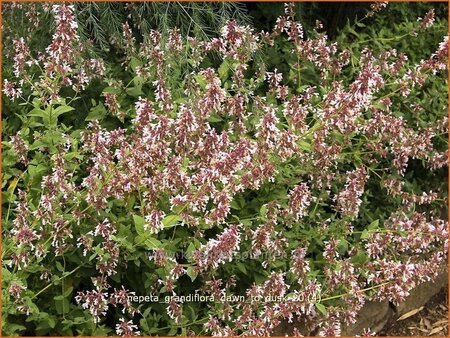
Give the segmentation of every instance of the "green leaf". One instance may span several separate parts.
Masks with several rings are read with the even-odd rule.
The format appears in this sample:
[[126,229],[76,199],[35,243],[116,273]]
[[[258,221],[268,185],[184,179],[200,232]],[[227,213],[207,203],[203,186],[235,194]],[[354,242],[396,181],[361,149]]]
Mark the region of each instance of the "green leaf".
[[130,66],[133,72],[135,72],[137,67],[143,66],[142,65],[142,61],[137,58],[133,56],[130,61]]
[[262,218],[265,219],[267,215],[267,206],[264,204],[265,205],[261,206],[259,213]]
[[368,261],[368,257],[367,254],[362,251],[360,252],[351,258],[351,262],[354,264],[363,264],[367,262]]
[[133,210],[134,204],[135,206],[136,196],[134,195],[129,195],[128,200],[127,198],[126,205],[128,211],[129,209],[129,211]]
[[307,141],[302,140],[300,142],[299,140],[299,145],[301,149],[307,152],[311,152],[312,148],[311,144],[306,142]]
[[47,322],[50,328],[55,328],[56,324],[56,322],[54,318],[49,316],[47,319]]
[[253,224],[254,223],[250,220],[240,220],[239,222],[243,225],[247,227],[251,227]]
[[141,86],[141,88],[144,83],[145,83],[144,79],[140,76],[136,76],[133,78],[133,82],[135,86]]
[[135,226],[136,232],[140,235],[144,234],[144,223],[145,221],[143,217],[138,215],[133,215],[133,218]]
[[190,161],[191,160],[187,157],[186,157],[183,159],[182,166],[183,169],[187,169],[189,165]]
[[222,81],[227,79],[228,75],[228,72],[230,68],[229,63],[227,59],[225,59],[222,63],[218,70],[218,72],[219,76]]
[[215,123],[221,122],[224,120],[221,117],[215,114],[208,116],[208,122]]
[[184,104],[186,102],[186,98],[182,97],[179,98],[175,99],[177,100],[174,100],[175,103],[180,104]]
[[17,331],[21,331],[26,330],[26,327],[22,325],[13,323],[8,323],[8,324],[5,328],[5,325],[3,325],[3,328],[7,334],[8,335],[14,335]]
[[195,280],[198,275],[198,273],[190,266],[189,266],[186,273],[190,277],[192,282]]
[[371,230],[378,229],[379,225],[379,219],[378,219],[374,221],[369,224],[368,229],[369,230]]
[[24,298],[24,301],[25,303],[28,307],[31,314],[35,314],[38,315],[40,311],[39,310],[38,306],[34,303],[32,302],[31,298]]
[[189,305],[187,307],[187,316],[191,322],[197,319],[198,317],[198,313],[193,306]]
[[235,199],[233,199],[230,204],[230,208],[235,210],[239,210],[241,209],[238,203]]
[[345,254],[348,250],[348,242],[346,240],[342,239],[343,240],[340,240],[337,246],[337,249],[339,253],[341,256],[345,255]]
[[89,112],[88,116],[86,117],[85,121],[101,120],[106,116],[107,112],[107,111],[104,105],[100,102],[99,104],[92,108],[91,109]]
[[103,93],[119,94],[120,93],[120,89],[113,87],[107,87],[103,89]]
[[163,224],[165,228],[169,228],[175,226],[182,218],[178,215],[173,214],[165,217],[162,221]]
[[247,272],[247,268],[246,270],[245,264],[244,264],[241,262],[236,262],[236,265],[239,270],[243,273],[246,274]]
[[140,235],[135,237],[135,243],[146,248],[147,249],[153,249],[160,248],[162,245],[162,243],[158,240],[156,238],[150,237],[148,233],[144,233],[146,234]]
[[73,288],[74,287],[70,286],[64,291],[63,296],[63,297],[67,297],[66,298],[70,296],[73,290]]
[[202,89],[206,89],[205,88],[207,84],[207,81],[205,77],[203,76],[204,75],[198,74],[194,76],[194,78]]
[[126,89],[126,93],[131,96],[134,97],[138,97],[144,94],[142,91],[142,85],[138,86],[131,87]]
[[105,326],[96,326],[94,332],[93,330],[92,336],[109,336],[110,334],[107,327]]
[[259,284],[264,283],[266,280],[266,276],[261,274],[256,273],[255,275],[254,273],[254,278],[256,283]]
[[363,239],[367,239],[369,235],[369,233],[367,229],[366,229],[361,233],[361,237],[359,238]]
[[55,304],[55,308],[57,313],[60,314],[64,314],[68,312],[69,312],[69,308],[70,304],[68,299],[63,297],[64,296],[56,296],[55,298],[54,296]]
[[140,327],[142,331],[143,329],[143,332],[147,332],[149,331],[149,327],[146,319],[145,317],[141,319],[140,320]]
[[57,270],[62,272],[63,270],[64,272],[64,268],[63,266],[60,262],[56,261],[55,263]]
[[39,108],[36,108],[34,109],[28,113],[28,116],[39,117],[40,117],[44,118],[48,116],[48,113],[45,111]]
[[65,105],[61,105],[55,109],[53,109],[51,113],[52,117],[53,118],[57,118],[58,116],[63,114],[67,112],[74,111],[72,110],[76,109],[70,106]]
[[327,313],[326,307],[323,304],[319,303],[315,303],[315,306],[319,312],[325,316]]
[[11,272],[5,268],[2,267],[2,281],[4,282],[8,282],[11,278]]
[[191,256],[193,251],[196,250],[195,244],[192,242],[191,241],[187,249],[186,250],[186,254],[189,258]]

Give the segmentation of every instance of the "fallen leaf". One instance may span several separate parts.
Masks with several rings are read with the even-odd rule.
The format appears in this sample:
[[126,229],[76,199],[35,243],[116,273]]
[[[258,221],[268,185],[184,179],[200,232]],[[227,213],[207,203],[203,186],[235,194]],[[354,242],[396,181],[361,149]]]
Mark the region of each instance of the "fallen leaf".
[[423,310],[424,307],[423,306],[417,309],[414,309],[404,314],[396,320],[399,321],[400,321],[410,317],[416,314],[422,310]]
[[437,327],[432,330],[428,333],[428,335],[432,335],[437,333],[441,331],[446,327],[444,326],[440,326],[442,327]]
[[434,323],[433,322],[433,327],[438,326],[442,324],[446,324],[447,327],[448,325],[448,320],[441,320],[439,321],[438,321]]
[[424,319],[424,325],[426,329],[430,329],[432,327],[431,324],[430,320],[429,320],[425,318]]
[[419,327],[407,327],[408,331],[409,330],[417,331],[416,330],[426,333],[427,333],[430,331]]

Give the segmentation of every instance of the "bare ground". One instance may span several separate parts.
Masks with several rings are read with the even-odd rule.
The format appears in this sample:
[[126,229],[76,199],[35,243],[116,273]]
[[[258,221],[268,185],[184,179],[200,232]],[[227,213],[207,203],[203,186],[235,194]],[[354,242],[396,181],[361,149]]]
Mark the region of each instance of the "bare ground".
[[448,288],[443,288],[439,293],[432,297],[428,303],[419,311],[415,314],[410,316],[407,313],[405,319],[392,322],[377,335],[382,336],[443,336],[448,337],[448,327],[449,323],[448,310]]

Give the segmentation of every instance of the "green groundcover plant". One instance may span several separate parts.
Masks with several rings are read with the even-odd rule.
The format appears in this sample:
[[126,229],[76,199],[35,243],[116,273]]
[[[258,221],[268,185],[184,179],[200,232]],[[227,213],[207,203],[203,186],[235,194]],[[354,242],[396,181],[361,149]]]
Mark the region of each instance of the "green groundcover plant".
[[[269,335],[284,322],[292,322],[296,336],[305,330],[321,336],[338,336],[346,325],[352,324],[365,302],[387,300],[397,305],[420,283],[434,279],[447,258],[447,172],[448,152],[447,83],[448,37],[442,35],[426,57],[411,62],[407,50],[390,49],[383,41],[432,41],[445,23],[436,20],[433,7],[415,22],[404,26],[404,36],[363,41],[351,26],[354,36],[341,37],[342,45],[329,40],[320,23],[307,32],[295,18],[294,6],[288,4],[271,32],[258,32],[228,20],[219,36],[209,39],[181,34],[176,28],[161,32],[152,30],[138,43],[128,22],[123,23],[123,37],[114,41],[118,59],[104,61],[95,57],[87,40],[81,40],[72,4],[44,4],[41,11],[55,22],[46,50],[33,49],[24,37],[14,37],[4,51],[3,92],[2,195],[2,330],[7,335]],[[376,3],[355,26],[362,29],[375,16],[382,16],[387,3]],[[282,59],[280,68],[272,67],[274,58]],[[370,327],[360,334],[373,334]]]

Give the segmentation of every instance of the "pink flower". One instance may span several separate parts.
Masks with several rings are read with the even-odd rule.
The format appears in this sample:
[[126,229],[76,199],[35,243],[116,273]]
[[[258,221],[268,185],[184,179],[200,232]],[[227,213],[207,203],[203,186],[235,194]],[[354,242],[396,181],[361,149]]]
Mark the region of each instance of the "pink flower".
[[102,222],[97,224],[97,225],[94,232],[94,236],[100,236],[104,238],[105,239],[111,239],[111,234],[112,236],[115,232],[116,234],[116,229],[112,226],[108,219],[106,219]]
[[288,204],[289,206],[288,211],[290,215],[292,215],[295,221],[299,221],[302,218],[307,214],[307,209],[310,204],[311,198],[311,193],[307,184],[306,183],[302,183],[297,186],[288,194],[289,200]]
[[353,218],[357,216],[359,212],[359,208],[362,202],[361,197],[364,192],[364,187],[365,183],[369,176],[366,173],[366,169],[362,167],[346,173],[348,174],[344,190],[341,191],[335,198],[337,210],[344,216]]
[[17,302],[21,300],[22,298],[22,293],[27,289],[25,286],[12,282],[9,288],[9,292],[11,296],[15,299],[15,302]]
[[[181,320],[182,310],[182,308],[180,304],[176,302],[174,297],[171,297],[167,307],[166,309],[169,316],[171,318],[175,320],[175,323],[179,324]],[[173,295],[175,296],[176,294],[174,293]]]
[[22,137],[20,130],[16,135],[12,136],[11,137],[11,146],[14,151],[15,151],[21,162],[27,165],[28,164],[28,160],[27,156],[28,156],[29,147]]
[[52,43],[47,47],[46,51],[56,64],[56,67],[66,64],[70,64],[74,61],[74,57],[80,51],[74,48],[74,43],[79,42],[79,37],[77,34],[78,25],[75,19],[74,10],[74,6],[72,5],[62,4],[64,5],[53,5],[53,10],[55,17],[56,28],[52,39]]
[[99,323],[101,319],[101,316],[105,316],[108,309],[108,293],[102,291],[98,289],[91,291],[85,291],[79,292],[75,299],[77,303],[81,304],[83,308],[88,310],[93,317],[95,323]]
[[257,131],[255,135],[261,142],[270,149],[273,149],[278,141],[281,135],[281,133],[277,126],[276,126],[279,120],[275,113],[275,109],[270,106],[265,106],[264,109],[265,114],[261,120],[256,127]]
[[137,325],[133,324],[133,321],[131,320],[127,322],[124,318],[120,318],[118,324],[116,324],[116,331],[117,335],[122,336],[128,337],[131,336],[139,336],[140,332]]
[[22,95],[22,89],[18,88],[16,88],[14,84],[8,80],[6,79],[5,78],[3,85],[3,93],[13,101],[18,98]]
[[163,211],[155,210],[153,211],[152,211],[147,215],[145,217],[144,229],[149,229],[151,233],[157,233],[162,230],[164,229],[164,225],[162,222],[163,218],[165,217],[165,213]]
[[366,15],[369,17],[373,16],[375,14],[380,11],[388,5],[388,2],[386,1],[381,2],[381,1],[379,2],[375,2],[371,4],[371,11]]
[[114,289],[114,291],[110,296],[109,303],[112,305],[118,307],[116,306],[120,305],[124,308],[122,308],[122,313],[128,312],[130,315],[134,315],[138,310],[132,306],[130,299],[130,297],[134,296],[136,292],[131,292],[127,290],[122,286],[122,288],[120,289]]
[[212,239],[207,242],[207,244],[202,245],[199,249],[194,252],[193,257],[199,271],[203,271],[209,268],[216,269],[221,264],[227,261],[231,261],[234,256],[238,252],[240,240],[239,225],[234,224],[229,227],[221,234],[216,239]]
[[425,14],[424,18],[419,17],[418,20],[421,24],[421,28],[425,29],[431,27],[433,24],[435,20],[435,10],[432,8]]

